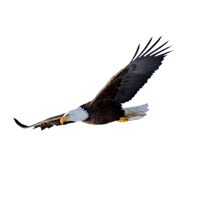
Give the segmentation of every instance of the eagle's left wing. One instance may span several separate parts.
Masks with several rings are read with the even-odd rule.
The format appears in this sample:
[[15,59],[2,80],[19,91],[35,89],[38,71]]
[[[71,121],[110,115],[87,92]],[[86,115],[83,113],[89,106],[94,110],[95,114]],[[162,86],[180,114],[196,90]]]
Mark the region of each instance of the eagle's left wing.
[[[25,128],[29,128],[31,127],[36,128],[40,127],[41,129],[42,130],[46,128],[50,128],[55,125],[57,125],[55,126],[61,125],[60,120],[63,116],[65,114],[60,114],[62,115],[55,116],[42,121],[32,125],[28,126],[25,125],[21,123],[16,119],[14,118],[15,121],[20,127]],[[64,125],[71,123],[74,123],[74,121],[67,121],[62,124]]]

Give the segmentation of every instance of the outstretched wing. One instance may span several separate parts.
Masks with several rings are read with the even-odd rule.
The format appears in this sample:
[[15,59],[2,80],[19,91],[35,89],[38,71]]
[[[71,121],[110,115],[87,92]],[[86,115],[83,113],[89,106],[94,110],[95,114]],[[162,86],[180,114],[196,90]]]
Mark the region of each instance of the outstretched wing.
[[[50,128],[55,125],[57,125],[55,126],[61,125],[60,120],[60,118],[65,114],[63,114],[53,117],[47,119],[35,124],[28,126],[25,125],[21,123],[16,119],[14,117],[14,120],[20,127],[25,128],[29,128],[31,127],[36,128],[40,127],[41,129],[42,130],[46,128]],[[70,123],[74,123],[74,121],[67,121],[62,124],[65,125]]]
[[140,45],[138,47],[133,58],[129,64],[112,77],[109,81],[104,87],[97,95],[92,101],[91,104],[93,104],[97,103],[102,100],[108,100],[115,101],[116,104],[119,105],[128,101],[132,99],[136,94],[139,90],[159,67],[161,65],[164,58],[164,57],[171,51],[162,53],[164,51],[169,48],[169,47],[162,49],[161,49],[167,42],[163,44],[157,48],[155,50],[151,51],[156,44],[158,43],[161,38],[161,37],[148,49],[147,49],[150,43],[151,43],[152,37],[149,41],[145,47],[137,57],[137,55]]

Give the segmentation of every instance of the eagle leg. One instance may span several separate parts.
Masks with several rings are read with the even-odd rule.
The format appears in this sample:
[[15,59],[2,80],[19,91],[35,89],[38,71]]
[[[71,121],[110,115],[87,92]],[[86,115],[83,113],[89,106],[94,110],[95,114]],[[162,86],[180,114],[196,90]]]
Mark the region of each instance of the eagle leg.
[[128,117],[120,117],[120,119],[116,121],[120,122],[124,122],[128,121]]

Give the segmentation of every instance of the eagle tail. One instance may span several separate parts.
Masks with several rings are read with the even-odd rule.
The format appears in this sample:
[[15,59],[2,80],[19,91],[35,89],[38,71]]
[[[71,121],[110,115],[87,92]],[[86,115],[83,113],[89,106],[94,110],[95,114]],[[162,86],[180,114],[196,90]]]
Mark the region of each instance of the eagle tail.
[[136,120],[143,118],[145,115],[146,117],[146,113],[149,109],[148,108],[148,104],[144,104],[142,105],[133,107],[123,108],[123,109],[125,112],[125,117],[128,117],[129,121]]

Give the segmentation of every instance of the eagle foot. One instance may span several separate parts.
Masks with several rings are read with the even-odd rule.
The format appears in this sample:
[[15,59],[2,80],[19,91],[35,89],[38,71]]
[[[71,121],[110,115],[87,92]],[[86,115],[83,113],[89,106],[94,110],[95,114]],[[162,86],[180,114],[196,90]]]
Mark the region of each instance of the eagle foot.
[[120,122],[124,122],[128,121],[128,117],[122,117],[118,120],[116,121]]

